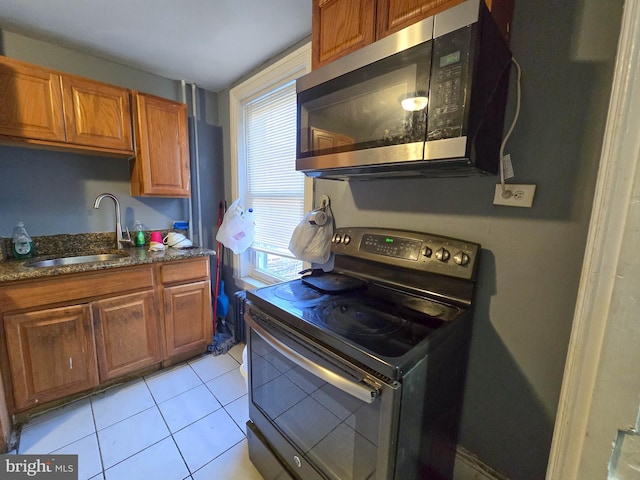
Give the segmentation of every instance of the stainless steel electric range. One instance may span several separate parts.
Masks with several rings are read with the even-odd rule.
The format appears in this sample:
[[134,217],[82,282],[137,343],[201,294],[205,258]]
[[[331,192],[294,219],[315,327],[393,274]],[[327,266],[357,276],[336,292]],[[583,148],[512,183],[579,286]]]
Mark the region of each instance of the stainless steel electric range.
[[245,319],[249,327],[249,420],[247,427],[250,459],[266,479],[450,479],[452,472],[471,328],[473,296],[480,246],[471,242],[423,233],[373,228],[341,228],[333,237],[334,268],[329,272],[313,271],[300,279],[247,292]]

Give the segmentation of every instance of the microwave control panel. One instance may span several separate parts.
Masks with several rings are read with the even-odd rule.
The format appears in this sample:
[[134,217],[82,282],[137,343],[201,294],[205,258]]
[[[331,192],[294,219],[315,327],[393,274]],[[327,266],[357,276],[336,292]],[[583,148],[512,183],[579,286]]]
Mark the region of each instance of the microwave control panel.
[[428,112],[428,140],[435,140],[460,137],[464,134],[463,129],[465,114],[466,97],[468,89],[467,84],[469,80],[469,62],[472,27],[470,26],[434,39],[430,94],[430,106]]

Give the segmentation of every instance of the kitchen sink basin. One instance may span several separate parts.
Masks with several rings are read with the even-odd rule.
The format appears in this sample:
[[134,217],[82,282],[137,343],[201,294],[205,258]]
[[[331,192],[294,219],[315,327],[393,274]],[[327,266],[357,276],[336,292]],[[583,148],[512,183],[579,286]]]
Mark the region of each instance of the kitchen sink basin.
[[32,261],[26,263],[25,266],[30,267],[55,267],[88,263],[102,262],[120,259],[125,255],[122,254],[108,253],[106,254],[100,254],[76,256],[55,258],[46,260]]

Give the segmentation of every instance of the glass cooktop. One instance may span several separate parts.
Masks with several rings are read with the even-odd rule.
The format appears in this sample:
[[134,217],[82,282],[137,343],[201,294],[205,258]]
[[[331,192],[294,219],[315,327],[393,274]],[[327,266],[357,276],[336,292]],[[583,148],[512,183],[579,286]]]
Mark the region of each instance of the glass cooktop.
[[383,287],[368,285],[362,287],[329,293],[321,291],[307,285],[300,280],[261,288],[249,293],[249,300],[256,296],[259,301],[258,305],[275,318],[282,319],[299,328],[296,322],[305,322],[304,330],[313,332],[315,328],[339,341],[358,346],[375,355],[386,357],[398,357],[403,355],[425,339],[436,329],[459,315],[460,310],[455,307],[439,303],[429,299],[388,290]]

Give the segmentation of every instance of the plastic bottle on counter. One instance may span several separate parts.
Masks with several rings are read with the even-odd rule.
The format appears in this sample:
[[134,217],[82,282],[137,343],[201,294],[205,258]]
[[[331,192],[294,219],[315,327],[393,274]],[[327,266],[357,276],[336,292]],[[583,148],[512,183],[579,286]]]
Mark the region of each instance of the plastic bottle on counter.
[[140,221],[136,221],[135,226],[135,236],[134,240],[135,246],[144,246],[145,244],[145,236],[144,231],[142,225]]
[[173,224],[173,231],[177,233],[180,233],[186,236],[188,236],[189,226],[189,222],[187,221],[175,221]]
[[14,228],[12,238],[12,247],[15,258],[19,259],[31,257],[33,254],[33,243],[24,226],[24,222],[19,222]]

